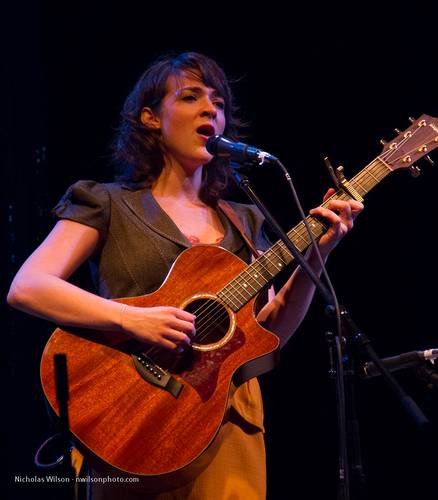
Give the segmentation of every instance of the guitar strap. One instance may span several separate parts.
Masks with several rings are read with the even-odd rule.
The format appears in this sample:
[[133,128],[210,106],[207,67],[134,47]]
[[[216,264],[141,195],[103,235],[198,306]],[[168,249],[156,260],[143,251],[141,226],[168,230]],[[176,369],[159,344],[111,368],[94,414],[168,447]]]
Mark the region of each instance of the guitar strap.
[[231,221],[238,230],[251,251],[251,252],[256,259],[261,255],[257,250],[253,242],[248,236],[245,232],[245,230],[240,220],[235,211],[231,206],[231,205],[224,200],[220,199],[218,202],[218,205]]

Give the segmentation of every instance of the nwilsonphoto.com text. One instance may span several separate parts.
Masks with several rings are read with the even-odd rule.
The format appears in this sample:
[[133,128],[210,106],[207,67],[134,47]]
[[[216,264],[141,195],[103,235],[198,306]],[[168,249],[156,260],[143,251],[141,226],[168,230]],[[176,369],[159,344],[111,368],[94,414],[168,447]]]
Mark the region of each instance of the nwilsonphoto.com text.
[[70,478],[69,477],[53,475],[39,476],[26,476],[16,475],[14,477],[15,483],[22,483],[27,484],[31,483],[36,484],[40,484],[44,483],[47,484],[52,483],[56,484],[73,482],[78,483],[134,483],[139,482],[139,478],[134,478],[112,477],[108,476],[104,477],[94,477],[90,476]]

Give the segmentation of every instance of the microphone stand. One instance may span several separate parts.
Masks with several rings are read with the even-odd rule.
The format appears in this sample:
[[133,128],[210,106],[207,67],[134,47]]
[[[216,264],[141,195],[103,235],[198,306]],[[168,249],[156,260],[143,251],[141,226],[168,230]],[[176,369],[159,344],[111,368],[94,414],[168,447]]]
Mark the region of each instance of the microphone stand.
[[[356,494],[362,496],[364,480],[363,469],[360,454],[360,444],[354,397],[354,363],[349,353],[350,343],[355,344],[366,352],[381,373],[383,378],[399,400],[405,410],[418,428],[423,429],[429,425],[429,421],[410,396],[409,397],[383,364],[372,347],[369,339],[360,330],[351,318],[343,305],[340,309],[343,338],[336,336],[334,341],[328,339],[330,355],[336,363],[336,368],[331,370],[336,379],[336,395],[337,405],[339,461],[338,460],[339,471],[338,500],[360,499]],[[247,177],[239,172],[241,165],[230,161],[232,174],[238,185],[261,211],[273,232],[280,238],[295,259],[315,285],[326,304],[326,314],[332,317],[335,310],[334,305],[335,301],[333,296],[273,217],[253,189]],[[350,471],[355,479],[355,497],[351,497]],[[353,457],[354,463],[349,463],[349,456]]]

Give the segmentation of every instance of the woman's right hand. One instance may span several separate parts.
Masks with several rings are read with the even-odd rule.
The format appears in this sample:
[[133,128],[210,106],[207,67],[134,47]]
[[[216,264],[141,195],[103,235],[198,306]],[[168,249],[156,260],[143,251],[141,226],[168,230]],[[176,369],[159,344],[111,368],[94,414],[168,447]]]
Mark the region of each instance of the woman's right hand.
[[170,350],[183,351],[185,346],[190,345],[191,339],[195,334],[195,317],[194,315],[176,307],[165,306],[157,307],[139,307],[131,306],[124,304],[121,310],[121,324],[122,330],[141,342],[147,343]]

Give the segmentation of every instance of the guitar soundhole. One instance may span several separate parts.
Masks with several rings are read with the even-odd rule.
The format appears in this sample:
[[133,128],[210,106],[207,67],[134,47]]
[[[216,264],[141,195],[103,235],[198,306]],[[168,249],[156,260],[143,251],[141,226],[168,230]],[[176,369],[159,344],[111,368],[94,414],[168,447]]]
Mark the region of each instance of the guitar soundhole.
[[184,306],[184,310],[188,311],[196,316],[195,324],[196,330],[196,335],[193,340],[192,345],[193,349],[206,350],[206,349],[220,347],[228,341],[232,334],[234,323],[231,311],[228,311],[226,307],[217,300],[213,298],[200,298],[192,301]]

